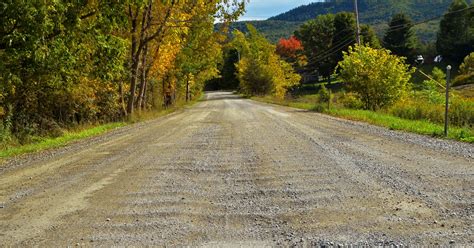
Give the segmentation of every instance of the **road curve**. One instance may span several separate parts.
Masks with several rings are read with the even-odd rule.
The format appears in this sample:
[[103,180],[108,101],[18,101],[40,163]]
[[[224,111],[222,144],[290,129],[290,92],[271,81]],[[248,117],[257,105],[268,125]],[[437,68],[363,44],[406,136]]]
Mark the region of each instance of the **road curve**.
[[122,128],[102,136],[78,142],[62,149],[21,157],[0,165],[0,245],[5,246],[110,246],[114,245],[157,246],[250,247],[274,246],[363,245],[448,245],[473,246],[474,168],[474,149],[472,145],[391,131],[373,126],[295,109],[264,104],[240,98],[227,92],[206,93],[206,101],[163,118]]

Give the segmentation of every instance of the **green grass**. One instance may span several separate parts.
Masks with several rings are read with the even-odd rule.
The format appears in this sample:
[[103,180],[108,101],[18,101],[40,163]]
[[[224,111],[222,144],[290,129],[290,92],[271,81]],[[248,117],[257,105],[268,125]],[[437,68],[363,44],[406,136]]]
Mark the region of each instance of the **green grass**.
[[0,159],[2,159],[27,153],[30,153],[48,149],[61,147],[66,145],[74,141],[98,135],[119,127],[125,126],[128,123],[122,122],[117,122],[115,123],[110,123],[93,127],[78,131],[71,131],[67,132],[62,136],[54,138],[38,138],[37,142],[20,146],[9,146],[4,149],[0,150]]
[[136,112],[128,121],[110,123],[92,127],[88,127],[77,130],[70,130],[65,132],[62,136],[53,138],[43,137],[35,137],[33,143],[22,145],[15,145],[7,144],[2,147],[0,145],[0,160],[16,156],[40,151],[50,149],[62,147],[67,145],[74,141],[75,141],[103,134],[111,130],[131,124],[157,118],[174,112],[186,106],[190,106],[202,100],[202,95],[189,103],[179,102],[175,106],[165,109],[146,111],[140,113]]
[[[334,107],[329,110],[325,106],[303,102],[277,100],[269,97],[253,97],[254,100],[308,110],[322,112],[329,115],[346,119],[365,122],[371,124],[388,128],[392,130],[398,130],[436,137],[444,137],[444,125],[437,124],[423,120],[410,120],[404,119],[383,113],[365,110],[357,110],[338,107]],[[451,139],[470,143],[474,143],[474,131],[468,128],[454,127],[449,128],[448,138]]]

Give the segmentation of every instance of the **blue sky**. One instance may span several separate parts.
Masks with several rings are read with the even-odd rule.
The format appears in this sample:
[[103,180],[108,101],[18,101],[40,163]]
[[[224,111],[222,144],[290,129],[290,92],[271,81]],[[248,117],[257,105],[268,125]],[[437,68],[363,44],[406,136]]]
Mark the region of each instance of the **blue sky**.
[[316,2],[319,0],[250,0],[250,3],[248,3],[247,10],[246,14],[239,20],[263,20],[278,14],[285,12],[301,5],[307,4],[312,2]]

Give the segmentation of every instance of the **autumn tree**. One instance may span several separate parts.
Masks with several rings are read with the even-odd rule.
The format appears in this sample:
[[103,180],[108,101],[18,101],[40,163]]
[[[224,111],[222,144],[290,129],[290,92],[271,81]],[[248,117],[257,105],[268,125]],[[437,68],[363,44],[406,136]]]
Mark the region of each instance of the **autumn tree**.
[[406,92],[408,83],[411,77],[412,70],[405,62],[404,58],[391,54],[388,50],[382,49],[375,49],[363,46],[356,46],[349,48],[349,52],[345,53],[343,61],[339,62],[338,66],[340,70],[340,76],[348,85],[349,90],[358,94],[365,105],[365,109],[376,110],[392,104],[399,99]]
[[38,1],[9,1],[2,3],[0,13],[0,57],[2,61],[0,69],[2,121],[9,122],[12,132],[17,134],[22,141],[24,137],[51,132],[58,135],[63,126],[101,120],[105,121],[117,118],[119,109],[117,105],[116,82],[124,77],[123,63],[126,52],[126,42],[114,33],[115,28],[124,24],[124,20],[113,11],[120,9],[120,5],[115,3],[105,4],[94,1],[75,1],[71,2],[59,1],[50,2]]
[[[205,80],[216,76],[222,41],[222,32],[214,30],[214,23],[218,21],[228,24],[242,13],[246,0],[179,1],[175,0],[160,1],[148,0],[113,1],[25,1],[14,0],[1,3],[0,10],[0,79],[0,137],[9,132],[21,138],[33,135],[60,135],[62,130],[74,125],[118,120],[125,114],[133,114],[134,110],[154,106],[167,94],[157,84],[163,85],[178,97],[198,95]],[[189,94],[184,93],[188,82]]]
[[278,43],[276,47],[276,51],[278,55],[279,55],[286,60],[290,62],[295,62],[300,55],[303,50],[302,42],[298,40],[295,36],[292,36],[288,39],[281,38]]
[[260,34],[256,30],[253,26],[248,25],[249,32],[247,36],[237,30],[234,34],[233,46],[238,49],[241,55],[241,59],[237,66],[238,70],[238,78],[240,82],[240,89],[244,94],[253,95],[273,95],[279,98],[284,98],[289,88],[298,84],[301,78],[298,74],[294,73],[292,66],[280,58],[275,51],[275,46],[271,44]]
[[[223,0],[218,0],[206,1],[202,0],[189,2],[173,0],[167,1],[136,1],[128,4],[128,17],[130,25],[129,35],[130,33],[130,89],[127,107],[127,113],[132,115],[136,106],[143,106],[144,93],[146,89],[147,81],[147,63],[151,69],[156,60],[146,62],[151,45],[155,50],[151,52],[154,59],[167,50],[162,49],[163,42],[170,38],[167,36],[175,36],[174,43],[168,43],[168,45],[175,45],[177,49],[173,49],[176,53],[169,56],[172,60],[169,64],[173,64],[175,58],[180,51],[180,44],[185,44],[188,35],[192,33],[190,31],[196,23],[213,23],[216,16],[225,22],[235,20],[242,12],[245,6],[245,1]],[[175,91],[177,86],[169,85],[171,90]],[[140,77],[140,85],[137,84]]]

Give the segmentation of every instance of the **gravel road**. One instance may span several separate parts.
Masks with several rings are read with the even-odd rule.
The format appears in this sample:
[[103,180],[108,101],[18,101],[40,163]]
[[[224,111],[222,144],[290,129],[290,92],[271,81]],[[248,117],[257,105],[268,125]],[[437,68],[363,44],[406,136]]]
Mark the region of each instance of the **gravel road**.
[[266,247],[283,246],[307,247],[325,245],[435,245],[474,246],[474,146],[399,132],[295,109],[265,104],[243,99],[226,92],[206,93],[206,101],[159,119],[122,128],[102,136],[78,142],[67,147],[14,159],[0,165],[0,242],[1,246],[138,246]]

